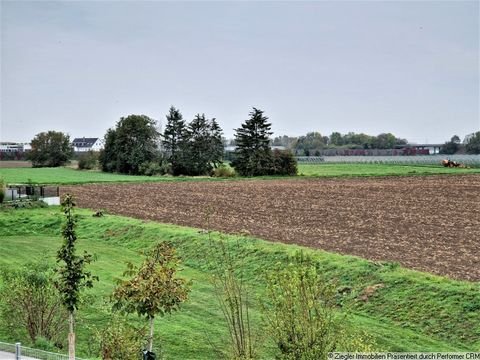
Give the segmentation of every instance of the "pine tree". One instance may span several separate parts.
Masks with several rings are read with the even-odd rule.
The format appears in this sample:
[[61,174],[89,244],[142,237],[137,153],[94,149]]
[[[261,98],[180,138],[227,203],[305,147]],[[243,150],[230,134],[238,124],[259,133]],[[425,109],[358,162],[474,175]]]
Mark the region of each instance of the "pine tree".
[[222,130],[215,119],[209,120],[203,115],[197,114],[193,120],[189,123],[185,132],[185,140],[182,144],[182,170],[185,175],[205,175],[211,173],[214,167],[221,163],[223,155],[223,143],[221,138]]
[[210,143],[209,154],[210,152],[209,158],[212,163],[214,168],[216,168],[222,163],[224,152],[224,146],[222,138],[223,132],[221,128],[215,118],[213,118],[210,123]]
[[186,142],[187,146],[184,151],[186,162],[186,166],[188,175],[203,175],[211,171],[212,168],[210,163],[209,154],[209,134],[210,126],[204,114],[197,114],[188,126],[187,131],[188,141]]
[[237,146],[235,153],[235,159],[232,164],[238,174],[244,176],[256,176],[267,175],[272,172],[273,164],[272,152],[270,147],[271,123],[267,123],[268,117],[264,116],[261,110],[254,108],[250,114],[250,118],[236,130],[235,139]]
[[179,110],[172,106],[171,105],[169,113],[166,117],[167,121],[163,135],[163,139],[162,143],[166,152],[168,157],[168,161],[172,164],[172,169],[175,175],[180,171],[179,167],[180,167],[181,148],[185,139],[186,125],[182,115]]

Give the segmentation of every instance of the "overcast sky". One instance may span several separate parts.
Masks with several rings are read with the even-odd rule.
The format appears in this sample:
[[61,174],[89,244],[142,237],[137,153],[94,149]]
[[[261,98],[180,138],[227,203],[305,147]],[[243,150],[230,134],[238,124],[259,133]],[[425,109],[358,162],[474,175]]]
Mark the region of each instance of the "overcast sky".
[[218,119],[228,138],[247,117],[252,106],[262,109],[271,120],[275,134],[301,135],[314,130],[328,136],[331,132],[363,132],[374,135],[387,131],[413,142],[444,142],[457,133],[462,139],[466,134],[480,130],[479,97],[479,1],[352,1],[230,2],[92,1],[34,2],[1,0],[1,108],[0,141],[29,141],[40,131],[54,130],[67,132],[72,137],[100,137],[122,117],[131,114],[144,114],[163,122],[170,105],[178,107],[188,121],[199,112]]

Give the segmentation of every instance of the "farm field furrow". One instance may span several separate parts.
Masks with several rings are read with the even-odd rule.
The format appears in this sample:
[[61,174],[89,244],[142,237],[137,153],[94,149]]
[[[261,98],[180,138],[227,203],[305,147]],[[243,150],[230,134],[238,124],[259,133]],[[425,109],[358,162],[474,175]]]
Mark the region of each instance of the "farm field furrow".
[[104,209],[111,213],[181,225],[213,229],[229,233],[246,233],[269,240],[302,245],[345,254],[350,254],[373,260],[396,261],[407,267],[459,279],[474,281],[480,280],[480,176],[474,175],[454,176],[418,176],[410,177],[280,180],[250,180],[219,182],[170,182],[166,183],[66,186],[60,188],[63,193],[70,192],[76,195],[80,206],[95,209]]

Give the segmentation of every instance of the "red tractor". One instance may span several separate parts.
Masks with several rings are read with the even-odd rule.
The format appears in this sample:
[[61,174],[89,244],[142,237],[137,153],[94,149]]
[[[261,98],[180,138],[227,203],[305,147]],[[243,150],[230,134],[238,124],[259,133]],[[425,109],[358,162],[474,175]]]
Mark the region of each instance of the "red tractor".
[[442,165],[445,167],[460,167],[464,168],[466,166],[462,164],[452,160],[446,159],[447,160],[442,160]]

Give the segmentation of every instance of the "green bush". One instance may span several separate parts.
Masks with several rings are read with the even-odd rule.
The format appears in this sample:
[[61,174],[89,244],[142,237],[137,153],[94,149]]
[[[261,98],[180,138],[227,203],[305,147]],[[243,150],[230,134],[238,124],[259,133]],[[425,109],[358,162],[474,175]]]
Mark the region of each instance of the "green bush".
[[297,253],[296,257],[291,260],[287,267],[278,268],[267,275],[266,297],[263,305],[265,318],[267,323],[267,332],[277,345],[278,351],[277,359],[289,360],[294,359],[326,359],[329,352],[338,351],[354,351],[371,351],[370,338],[363,334],[355,334],[351,332],[347,317],[337,310],[337,290],[335,284],[327,282],[311,258],[307,257],[302,253]]
[[113,316],[107,325],[96,333],[96,337],[98,341],[99,351],[101,353],[102,359],[112,359],[139,360],[142,348],[146,341],[146,328],[137,328],[129,324],[126,319],[117,314],[113,314]]
[[83,170],[91,170],[97,168],[98,162],[99,154],[92,151],[88,151],[88,152],[79,156],[78,167],[78,169]]
[[281,151],[276,149],[273,153],[273,175],[288,175],[292,176],[297,174],[297,163],[296,159],[293,154],[289,151]]
[[139,170],[139,174],[149,176],[158,175],[162,175],[162,169],[161,165],[157,162],[153,161],[149,161],[151,162],[146,162],[140,165]]
[[49,340],[42,336],[38,336],[35,340],[34,345],[35,348],[46,351],[53,352],[57,352],[58,350],[58,348]]
[[213,171],[213,177],[225,177],[223,178],[235,177],[236,175],[236,173],[234,169],[227,165],[223,164],[222,164]]

